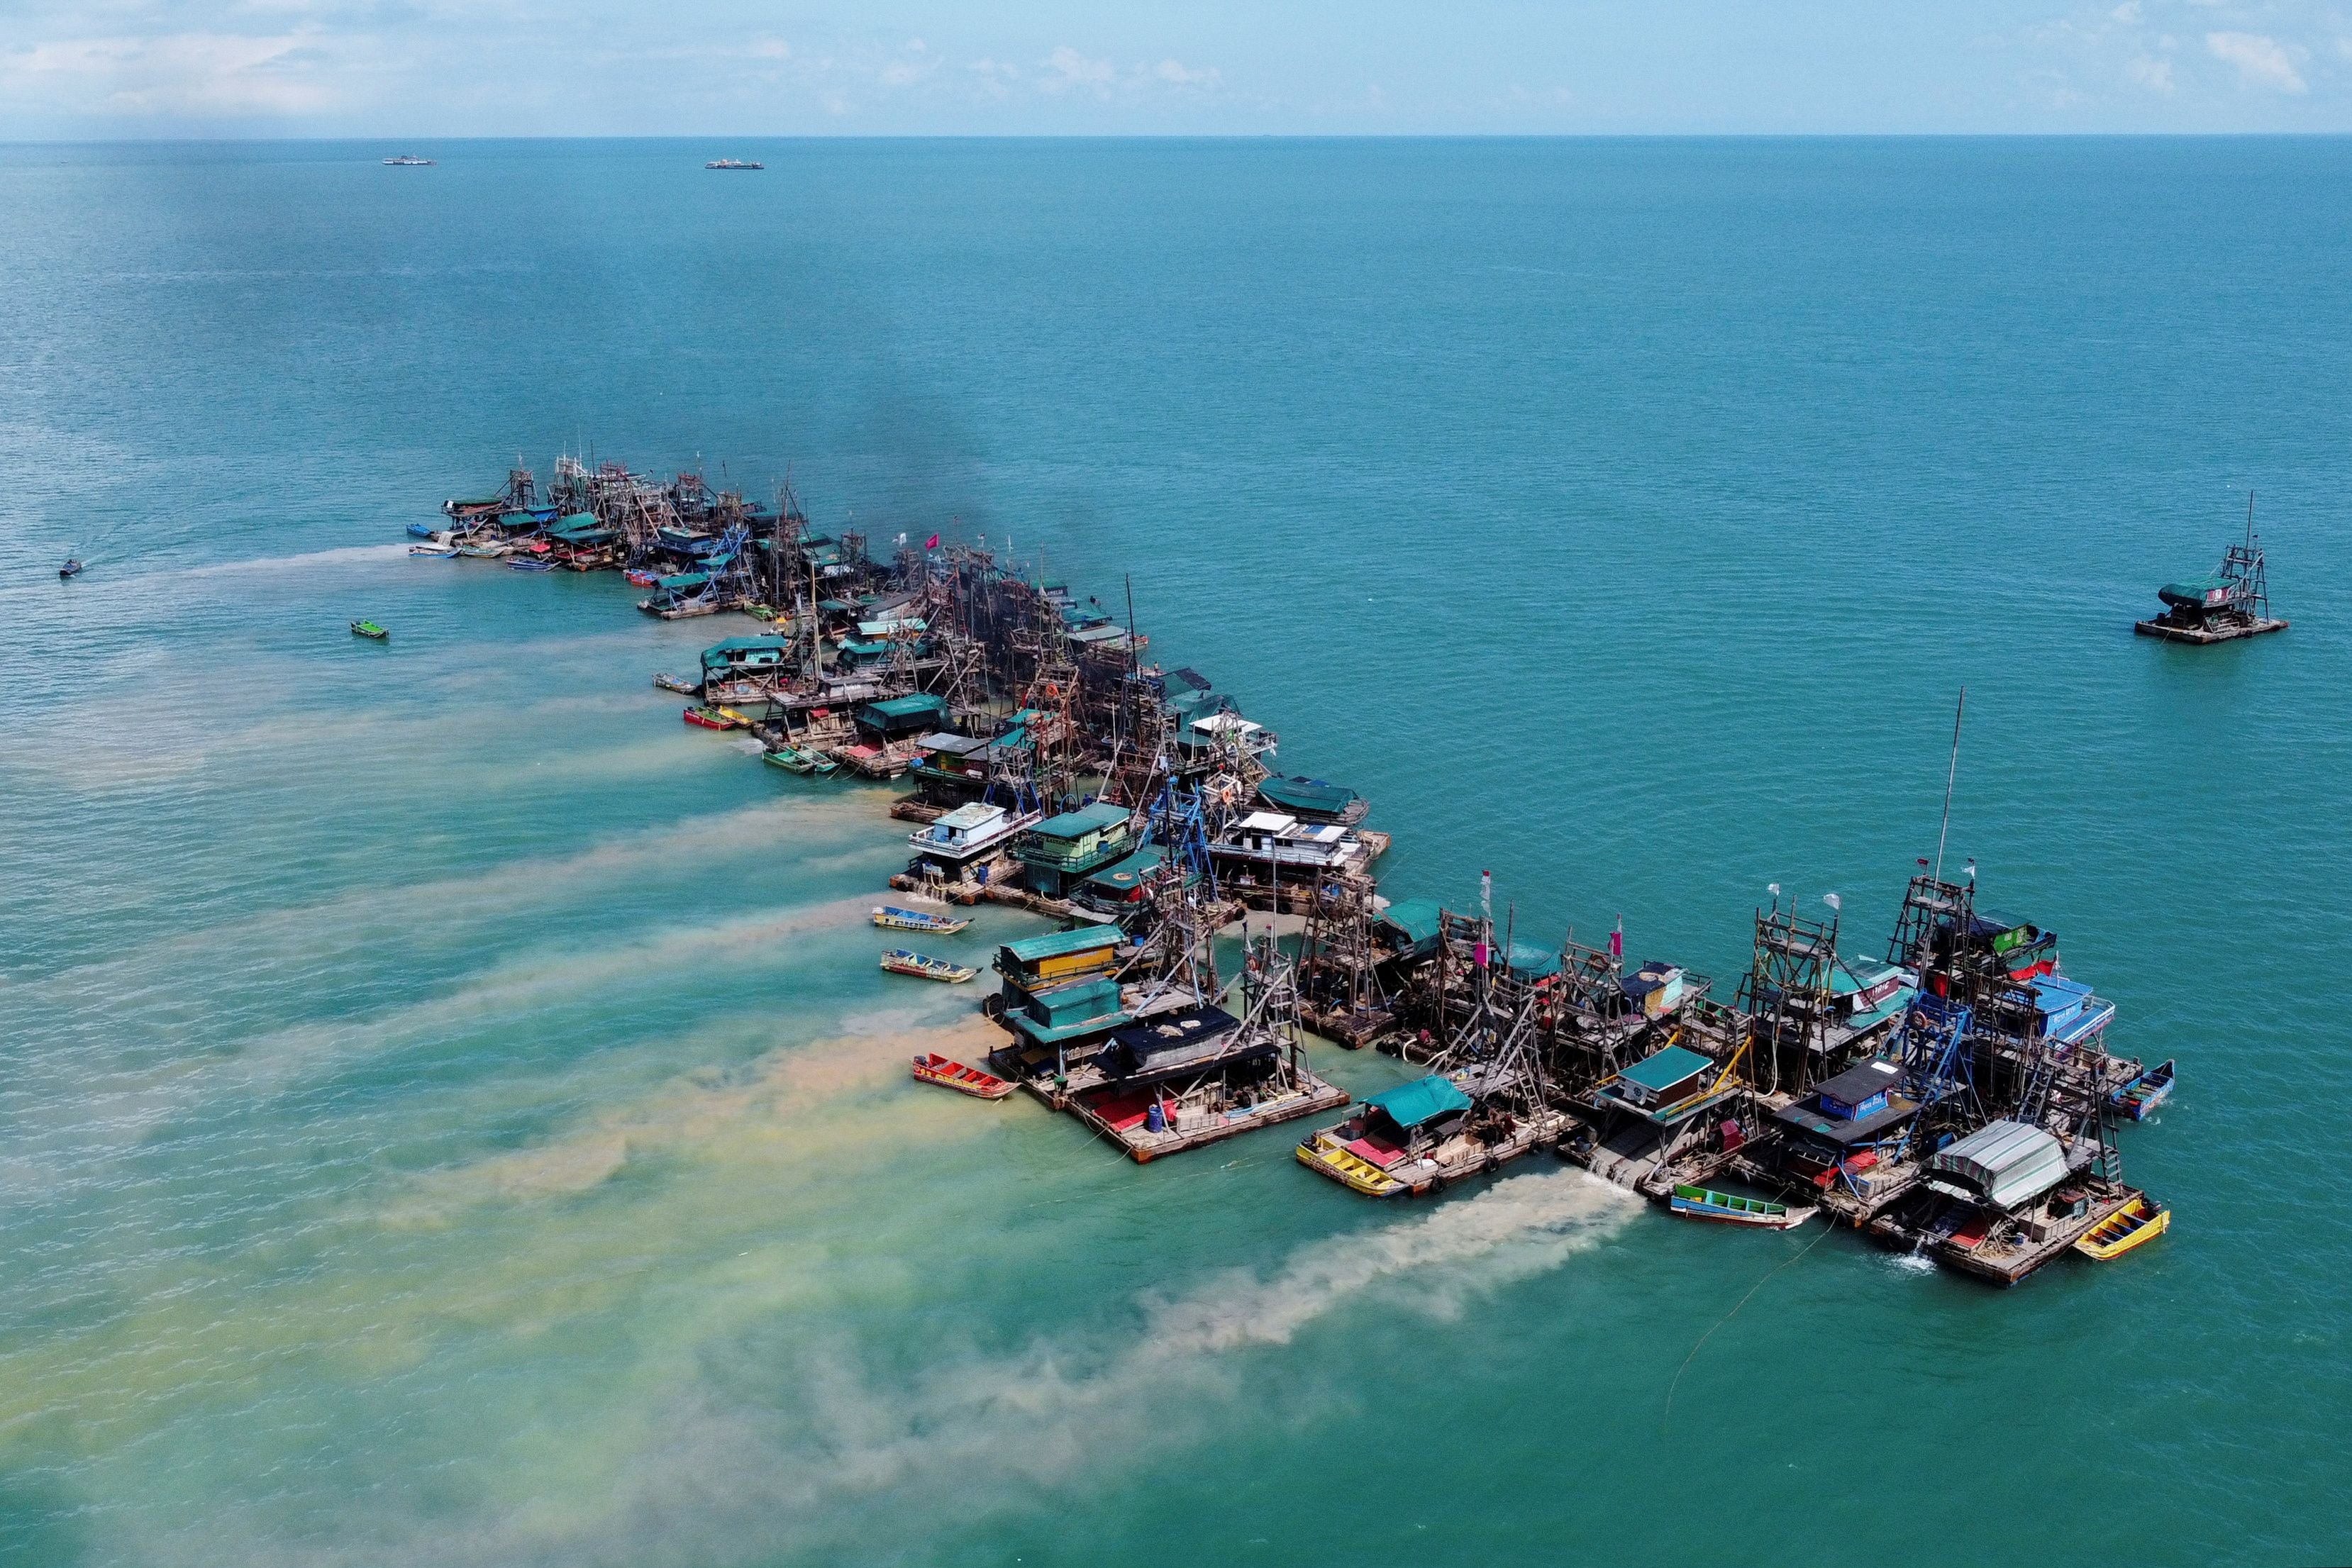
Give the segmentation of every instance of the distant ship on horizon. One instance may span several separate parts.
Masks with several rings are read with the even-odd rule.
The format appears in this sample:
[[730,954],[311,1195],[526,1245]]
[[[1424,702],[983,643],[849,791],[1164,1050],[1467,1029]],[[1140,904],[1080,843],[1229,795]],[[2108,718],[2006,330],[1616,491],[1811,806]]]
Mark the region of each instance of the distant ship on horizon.
[[409,154],[385,158],[381,162],[387,166],[433,166],[436,161],[433,159]]
[[742,161],[722,158],[707,162],[704,167],[708,170],[729,171],[759,171],[764,168],[763,163],[754,161]]

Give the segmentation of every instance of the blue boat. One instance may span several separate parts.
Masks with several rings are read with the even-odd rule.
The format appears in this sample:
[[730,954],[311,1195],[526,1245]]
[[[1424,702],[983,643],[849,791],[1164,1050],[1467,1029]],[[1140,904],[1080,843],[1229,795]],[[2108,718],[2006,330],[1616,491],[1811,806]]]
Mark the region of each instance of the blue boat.
[[421,539],[431,540],[439,530],[433,526],[422,523],[410,523],[406,529],[409,536]]
[[2109,1103],[2113,1108],[2137,1121],[2141,1120],[2168,1099],[2174,1086],[2175,1061],[2169,1058],[2157,1066],[2143,1072],[2109,1094]]

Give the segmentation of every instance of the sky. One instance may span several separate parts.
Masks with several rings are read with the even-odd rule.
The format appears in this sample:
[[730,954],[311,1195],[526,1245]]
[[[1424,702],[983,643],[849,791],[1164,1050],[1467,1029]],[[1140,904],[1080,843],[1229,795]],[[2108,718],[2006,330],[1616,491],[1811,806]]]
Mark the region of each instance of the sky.
[[540,0],[0,0],[0,139],[656,135],[921,135],[2345,132],[2352,130],[2352,0],[1631,0],[1621,4],[1297,0],[1129,0],[1116,6],[1064,0],[672,1],[664,5]]

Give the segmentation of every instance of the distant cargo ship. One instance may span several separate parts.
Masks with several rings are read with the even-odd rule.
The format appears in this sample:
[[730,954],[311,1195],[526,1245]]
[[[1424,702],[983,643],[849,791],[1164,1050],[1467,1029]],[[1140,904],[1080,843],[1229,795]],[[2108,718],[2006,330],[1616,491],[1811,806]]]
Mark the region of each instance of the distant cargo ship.
[[764,166],[761,162],[721,158],[706,163],[706,169],[722,171],[761,171]]
[[397,156],[385,158],[381,162],[387,166],[433,166],[436,161],[433,159],[404,154]]

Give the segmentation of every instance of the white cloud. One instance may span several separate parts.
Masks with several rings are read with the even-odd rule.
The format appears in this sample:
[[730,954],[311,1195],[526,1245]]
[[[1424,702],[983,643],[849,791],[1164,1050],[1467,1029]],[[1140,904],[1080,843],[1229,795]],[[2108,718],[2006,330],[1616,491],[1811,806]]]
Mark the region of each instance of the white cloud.
[[2239,32],[2218,31],[2206,34],[2207,49],[2214,57],[2237,67],[2242,84],[2272,88],[2291,94],[2304,94],[2308,89],[2286,48],[2269,36]]
[[1192,70],[1172,57],[1160,61],[1152,73],[1160,81],[1181,86],[1213,87],[1221,81],[1221,73],[1214,68]]
[[190,33],[161,37],[64,39],[0,55],[0,97],[63,97],[87,106],[95,100],[112,112],[135,116],[290,114],[327,108],[333,96],[317,76],[316,34],[305,30],[272,37]]
[[2110,14],[2112,19],[2120,24],[2136,25],[2141,21],[2144,14],[2141,0],[2125,0],[2124,4],[2116,5]]
[[2172,63],[2168,60],[2160,60],[2146,56],[2138,56],[2127,61],[2125,68],[2130,78],[2153,91],[2167,94],[2172,93],[2176,87],[2172,73]]
[[1065,44],[1057,47],[1040,64],[1054,74],[1045,78],[1047,88],[1056,90],[1076,87],[1091,87],[1099,94],[1106,93],[1117,76],[1116,67],[1108,60],[1093,58]]

